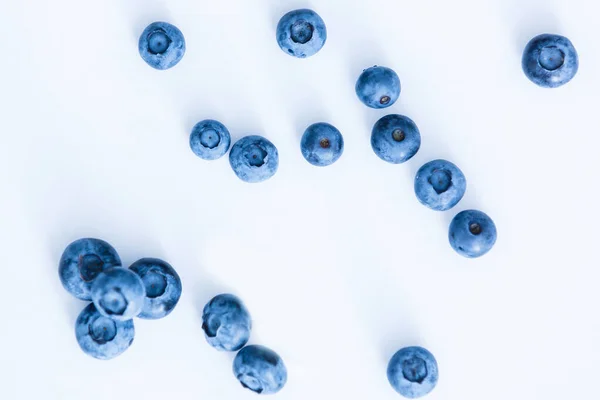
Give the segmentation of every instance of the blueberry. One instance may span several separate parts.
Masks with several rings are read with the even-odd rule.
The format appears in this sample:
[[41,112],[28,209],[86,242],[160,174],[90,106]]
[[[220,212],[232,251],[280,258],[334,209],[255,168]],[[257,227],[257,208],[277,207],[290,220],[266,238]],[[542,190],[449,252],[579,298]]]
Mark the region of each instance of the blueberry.
[[180,298],[182,291],[182,284],[180,278],[177,273],[170,264],[162,260],[154,258],[142,258],[131,265],[130,269],[140,277],[144,285],[146,294],[141,312],[137,317],[145,319],[157,319],[165,317],[174,309]]
[[563,85],[569,82],[577,73],[579,64],[577,51],[569,40],[565,37],[559,35],[547,34],[542,34],[532,39],[525,48],[522,60],[522,67],[525,74],[530,80],[541,87],[550,88],[555,88]]
[[75,325],[75,330],[76,338],[82,350],[87,354],[95,358],[105,360],[111,359],[121,354],[130,347],[133,341],[135,333],[133,320],[119,321],[101,315],[93,304],[89,304],[80,314],[77,319]]
[[91,288],[92,300],[98,311],[103,315],[121,321],[130,319],[136,316],[141,312],[146,294],[143,281],[136,273],[128,269],[118,267],[106,270],[98,275],[94,281]]
[[379,109],[388,107],[395,103],[399,97],[401,89],[400,81],[397,75],[392,69],[380,66],[375,66],[364,70],[358,79],[355,88],[356,93],[359,99],[366,105],[372,108]]
[[186,49],[184,37],[181,31],[175,26],[165,22],[154,22],[146,27],[139,39],[139,52],[143,60],[152,67],[159,70],[166,70],[176,65],[183,57]]
[[414,189],[417,197],[422,204],[434,210],[441,211],[447,210],[455,206],[462,198],[466,189],[466,179],[461,171],[457,166],[450,162],[445,160],[435,160],[427,163],[420,168],[417,173],[415,178]]
[[415,346],[404,348],[398,351],[391,359],[388,365],[387,372],[388,379],[393,388],[401,395],[408,398],[416,398],[424,396],[433,390],[438,381],[438,368],[437,363],[433,355],[427,350],[421,347]]
[[59,275],[62,283],[66,290],[77,298],[83,300],[91,301],[91,284],[98,274],[107,269],[121,265],[121,261],[117,253],[113,247],[103,240],[91,238],[84,238],[73,242],[67,246],[63,253],[59,263]]
[[193,152],[199,157],[206,160],[214,160],[219,158],[226,154],[229,149],[231,141],[230,134],[226,127],[218,121],[212,120],[203,120],[195,125],[190,136],[190,146]]
[[304,58],[309,57],[317,53],[324,45],[327,38],[327,33],[325,23],[318,14],[311,10],[305,9],[302,9],[289,12],[282,17],[278,24],[276,34],[278,43],[281,49],[288,54],[300,58]]
[[466,210],[457,214],[453,219],[450,225],[449,232],[449,241],[454,250],[464,257],[471,258],[479,257],[487,253],[495,244],[497,237],[497,232],[495,224],[490,217],[481,211],[473,210]]
[[233,145],[229,156],[230,164],[236,175],[242,180],[246,182],[253,183],[261,182],[270,178],[276,173],[279,163],[279,158],[277,148],[268,140],[263,137],[255,135],[251,135],[241,139]]
[[371,144],[375,154],[383,160],[395,164],[404,163],[415,155],[420,148],[421,140],[420,133],[415,123],[409,118],[405,116],[395,114],[391,114],[383,117],[376,122],[373,128],[371,138]]
[[343,152],[344,147],[344,143],[342,135],[338,129],[327,123],[315,123],[308,127],[304,133],[301,142],[301,152],[305,159],[311,164],[317,166],[327,166],[332,164],[340,158]]
[[280,356],[273,351],[265,347],[256,345],[251,345],[245,347],[239,351],[234,360],[233,367],[233,372],[237,379],[241,382],[242,386],[258,394],[273,394],[281,390],[287,381],[287,370]]
[[219,350],[226,351],[236,351],[242,348],[249,340],[251,328],[251,318],[245,306],[239,298],[230,294],[222,294],[213,298],[203,309],[202,324],[206,339],[210,345]]

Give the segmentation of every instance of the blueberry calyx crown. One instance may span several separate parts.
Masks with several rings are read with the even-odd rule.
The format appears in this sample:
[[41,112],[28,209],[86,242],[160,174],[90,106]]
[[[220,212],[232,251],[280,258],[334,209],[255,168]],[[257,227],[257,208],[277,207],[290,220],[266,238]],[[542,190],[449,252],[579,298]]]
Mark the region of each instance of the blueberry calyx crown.
[[299,20],[293,23],[290,28],[290,36],[293,42],[301,44],[305,44],[311,40],[313,36],[314,29],[313,25],[303,19],[299,19]]
[[116,323],[111,319],[104,317],[99,317],[95,320],[89,324],[88,331],[90,336],[96,343],[100,344],[104,344],[109,342],[113,340],[116,336],[117,330]]
[[435,191],[438,195],[443,193],[447,191],[452,184],[452,176],[450,172],[444,169],[434,169],[432,173],[428,179],[429,182],[432,186]]
[[258,394],[262,393],[264,389],[260,381],[255,377],[249,373],[247,374],[239,374],[237,377],[243,387],[252,391]]
[[538,61],[541,67],[548,71],[556,71],[564,65],[565,57],[564,52],[555,46],[547,46],[541,49]]
[[399,142],[403,141],[405,138],[405,133],[400,129],[395,129],[392,133],[392,137],[394,141]]
[[475,222],[473,222],[469,224],[469,230],[473,235],[477,235],[481,234],[482,230],[482,228],[480,224]]
[[326,138],[324,138],[320,140],[320,147],[323,147],[321,148],[326,149],[330,147],[330,141]]
[[81,278],[86,282],[90,282],[94,280],[99,273],[103,270],[104,263],[101,258],[94,254],[86,254],[79,257],[78,265]]
[[380,98],[380,104],[384,105],[389,103],[391,101],[391,97],[386,95],[385,95]]
[[260,146],[254,145],[246,155],[246,158],[250,166],[259,167],[263,166],[268,155],[267,151]]
[[418,357],[416,357],[409,359],[405,360],[402,365],[402,373],[405,379],[411,382],[420,384],[424,381],[428,374],[427,366],[424,360]]
[[148,34],[148,49],[150,53],[157,55],[162,54],[167,50],[170,45],[172,41],[163,29],[158,29]]

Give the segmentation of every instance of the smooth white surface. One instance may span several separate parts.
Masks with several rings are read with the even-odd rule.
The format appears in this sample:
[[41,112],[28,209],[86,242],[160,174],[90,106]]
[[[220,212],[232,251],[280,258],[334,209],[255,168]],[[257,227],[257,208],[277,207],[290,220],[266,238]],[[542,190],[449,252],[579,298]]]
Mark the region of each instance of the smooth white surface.
[[[278,399],[400,399],[387,383],[385,365],[396,349],[406,345],[424,345],[437,356],[441,380],[428,399],[599,399],[600,325],[598,278],[598,114],[600,79],[598,4],[589,0],[399,1],[267,1],[30,0],[0,2],[2,130],[0,134],[2,313],[0,349],[0,399],[256,399],[240,387],[231,373],[232,355],[215,352],[203,339],[199,314],[205,302],[220,291],[231,291],[244,299],[254,318],[252,341],[279,351],[289,368],[289,382]],[[101,237],[114,245],[127,265],[144,255],[165,258],[179,271],[185,288],[181,302],[168,318],[152,322],[136,320],[136,342],[123,356],[106,363],[83,355],[74,338],[73,324],[84,304],[63,291],[56,272],[61,250],[72,240],[87,236]],[[274,178],[262,184],[245,184],[235,177],[226,158],[210,163],[196,158],[187,145],[193,123],[205,118],[217,118],[229,128],[234,140],[251,133],[263,134],[279,147],[281,166]],[[528,81],[520,69],[521,50],[532,36],[550,31],[569,36],[579,52],[581,64],[577,78],[559,90],[542,90]],[[414,172],[433,157],[454,161],[469,179],[465,199],[450,212],[436,213],[420,205],[412,192]],[[313,7],[326,21],[329,37],[323,50],[308,60],[293,59],[277,48],[274,29],[281,14],[298,7]],[[419,126],[423,139],[421,150],[407,165],[388,165],[377,158],[369,146],[370,129],[377,119],[390,112],[408,114]],[[465,208],[480,208],[495,219],[500,235],[495,249],[481,260],[465,260],[453,252],[446,239],[450,218]],[[179,65],[166,72],[152,70],[138,57],[137,39],[144,27],[155,19],[175,23],[186,36],[187,53]],[[362,69],[376,63],[396,69],[404,87],[399,102],[385,111],[368,110],[355,98],[354,83]],[[314,168],[303,159],[298,146],[304,128],[316,121],[332,122],[345,136],[346,152],[332,167]]]

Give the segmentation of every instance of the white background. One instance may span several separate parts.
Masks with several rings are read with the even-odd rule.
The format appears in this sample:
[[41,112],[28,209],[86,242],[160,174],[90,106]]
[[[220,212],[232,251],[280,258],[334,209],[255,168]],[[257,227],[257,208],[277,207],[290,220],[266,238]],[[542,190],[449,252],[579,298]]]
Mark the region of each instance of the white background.
[[[600,367],[600,292],[598,288],[598,107],[600,103],[599,5],[591,0],[397,1],[151,0],[5,0],[0,3],[1,188],[0,209],[1,282],[0,399],[251,399],[255,396],[238,385],[231,372],[232,355],[215,351],[203,340],[200,309],[213,295],[227,290],[243,297],[255,321],[251,340],[279,351],[289,369],[289,381],[278,399],[399,399],[386,380],[386,363],[396,350],[407,345],[424,345],[437,356],[441,380],[429,399],[592,399],[600,396],[596,383]],[[164,258],[179,271],[185,289],[179,305],[165,320],[136,322],[136,342],[123,356],[103,363],[85,355],[74,340],[74,321],[84,305],[62,289],[56,267],[66,244],[85,236],[104,238],[116,247],[126,265],[145,255]],[[237,179],[225,158],[209,163],[194,156],[187,143],[192,125],[204,118],[221,120],[236,139],[248,134],[262,134],[276,144],[280,153],[280,169],[273,179],[253,186]],[[530,38],[545,31],[568,35],[580,53],[580,72],[570,84],[554,91],[538,88],[524,77],[520,64],[521,51]],[[438,214],[420,205],[413,194],[413,177],[420,165],[437,157],[455,162],[469,179],[466,197],[454,210]],[[305,60],[294,59],[277,48],[274,31],[278,20],[289,9],[313,7],[327,23],[328,40],[320,54]],[[423,140],[420,152],[404,166],[384,163],[373,154],[369,140],[372,124],[388,112],[409,115],[419,126]],[[447,226],[456,212],[468,208],[482,209],[496,221],[499,236],[495,249],[479,260],[467,260],[455,254],[447,242]],[[157,19],[177,24],[186,37],[187,53],[180,64],[168,71],[154,71],[139,58],[137,40],[144,27]],[[363,68],[376,64],[395,68],[402,82],[401,100],[385,111],[368,109],[355,98],[354,83]],[[341,160],[327,169],[310,166],[301,156],[298,143],[305,127],[317,121],[331,122],[344,133],[346,148]]]

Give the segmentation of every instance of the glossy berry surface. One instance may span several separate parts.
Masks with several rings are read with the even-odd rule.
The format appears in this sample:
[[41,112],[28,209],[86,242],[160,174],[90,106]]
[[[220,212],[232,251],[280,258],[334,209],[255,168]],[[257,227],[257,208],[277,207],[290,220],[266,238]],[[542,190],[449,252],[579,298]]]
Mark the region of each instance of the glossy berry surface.
[[268,140],[263,137],[254,135],[244,137],[235,143],[230,152],[229,158],[231,167],[237,176],[242,180],[249,183],[255,183],[264,181],[272,177],[277,171],[279,164],[279,157],[277,148]]
[[546,88],[555,88],[563,85],[571,81],[578,71],[579,65],[579,60],[577,52],[570,40],[563,36],[551,34],[542,34],[532,39],[525,48],[522,59],[522,67],[525,74],[530,80],[539,86]]
[[144,258],[137,261],[130,266],[130,270],[136,273],[141,279],[145,288],[145,296],[141,311],[137,317],[145,319],[158,319],[167,316],[176,306],[181,296],[182,290],[182,285],[180,277],[170,264],[162,260],[154,258]]
[[497,239],[497,229],[492,219],[486,214],[477,210],[466,210],[457,214],[453,219],[449,228],[449,240],[452,247],[456,252],[465,257],[470,258],[474,258],[482,256],[491,250]]
[[273,394],[279,392],[284,386],[287,381],[287,370],[280,356],[273,351],[265,347],[256,345],[251,345],[245,347],[239,351],[234,360],[233,367],[233,372],[236,377],[243,387],[248,389],[258,394]]
[[202,322],[202,328],[205,334],[205,337],[209,344],[219,350],[226,351],[236,351],[242,348],[249,340],[252,325],[249,313],[242,301],[236,296],[229,294],[220,294],[207,303],[203,309]]
[[416,174],[414,186],[415,193],[419,201],[424,205],[436,211],[443,211],[453,208],[462,198],[466,190],[466,179],[462,172],[457,166],[450,162],[445,160],[433,160],[423,165]]
[[344,149],[344,141],[341,132],[331,124],[325,123],[315,123],[308,127],[304,133],[301,142],[301,152],[305,159],[311,164],[317,166],[327,166],[332,164],[340,158]]
[[85,238],[74,241],[67,246],[62,255],[59,264],[59,275],[61,282],[66,290],[78,299],[91,301],[91,285],[95,278],[104,270],[118,266],[121,266],[121,261],[115,249],[109,244],[103,240],[91,238]]
[[203,120],[195,125],[190,135],[190,146],[193,152],[199,157],[206,160],[216,160],[226,154],[230,147],[231,141],[230,133],[224,125],[217,121],[213,120]]
[[145,62],[152,67],[159,70],[165,70],[171,68],[180,62],[185,53],[186,48],[184,36],[180,30],[175,26],[165,22],[154,22],[145,28],[139,39],[138,47],[140,55]]
[[304,58],[309,57],[317,53],[325,44],[327,37],[327,32],[325,24],[321,17],[314,11],[307,9],[299,9],[287,13],[279,21],[276,32],[277,40],[280,48],[287,54],[299,58]]
[[101,315],[93,304],[89,304],[80,314],[77,319],[75,325],[75,333],[77,341],[84,352],[89,355],[97,359],[108,360],[113,358],[121,354],[130,347],[133,341],[135,333],[133,320],[119,321]]
[[387,372],[388,381],[391,385],[398,393],[407,398],[418,398],[426,395],[434,389],[438,381],[439,376],[437,363],[433,355],[427,350],[421,347],[415,346],[404,348],[398,351],[391,359],[388,365]]
[[373,150],[378,157],[387,162],[395,164],[403,163],[407,161],[415,155],[419,149],[421,144],[421,135],[415,123],[409,118],[405,116],[396,114],[391,114],[383,117],[375,123],[371,136],[371,143]]
[[366,69],[363,71],[356,82],[355,91],[360,101],[368,107],[377,109],[386,108],[394,104],[399,98],[401,90],[401,85],[398,75],[390,68],[379,66],[375,66]]
[[128,269],[118,267],[106,270],[100,274],[94,281],[91,288],[92,300],[99,313],[107,317],[122,321],[131,319],[139,314],[142,309],[146,295],[143,281],[136,273]]

